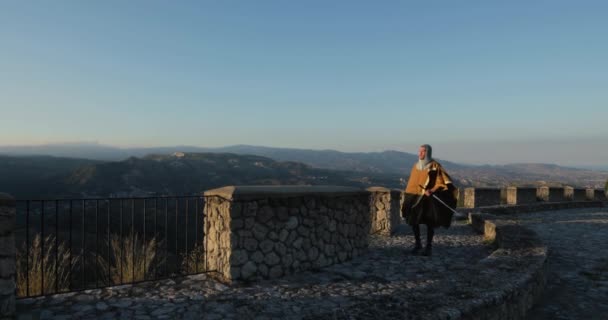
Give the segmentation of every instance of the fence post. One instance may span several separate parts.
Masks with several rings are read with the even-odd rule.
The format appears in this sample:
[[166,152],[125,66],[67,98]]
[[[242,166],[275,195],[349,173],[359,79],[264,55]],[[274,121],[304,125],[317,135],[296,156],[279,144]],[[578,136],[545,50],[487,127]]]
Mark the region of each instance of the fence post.
[[9,195],[4,193],[0,193],[0,319],[15,319],[15,276],[16,272],[15,267],[15,256],[16,252],[15,247],[14,232],[16,216],[15,218],[15,199]]

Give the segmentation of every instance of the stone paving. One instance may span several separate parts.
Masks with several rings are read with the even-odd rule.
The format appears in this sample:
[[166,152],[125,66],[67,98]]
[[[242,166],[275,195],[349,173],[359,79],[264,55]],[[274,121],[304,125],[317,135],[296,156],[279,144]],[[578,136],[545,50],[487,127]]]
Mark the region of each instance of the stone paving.
[[[367,253],[346,263],[337,265],[276,280],[228,286],[210,279],[204,274],[175,279],[143,283],[132,286],[124,286],[37,298],[17,300],[18,319],[300,319],[417,319],[433,317],[440,313],[444,319],[459,316],[458,306],[489,291],[488,287],[471,281],[469,266],[480,262],[492,252],[492,247],[484,243],[482,235],[478,235],[464,222],[455,222],[451,228],[436,230],[434,251],[431,257],[413,256],[409,253],[414,239],[408,227],[400,226],[398,234],[392,237],[373,236]],[[506,277],[503,284],[514,280]],[[493,274],[487,278],[496,278]]]
[[518,218],[519,222],[535,231],[549,248],[546,291],[541,300],[529,313],[528,319],[608,319],[608,209],[592,208],[590,209],[578,209],[531,213],[508,216],[509,219]]
[[[413,240],[410,230],[403,225],[395,237],[373,237],[368,253],[346,263],[277,280],[228,286],[210,279],[205,274],[181,278],[31,299],[17,300],[18,319],[314,319],[394,319],[459,318],[458,305],[493,294],[492,289],[516,281],[517,273],[514,269],[500,277],[490,273],[481,282],[479,275],[471,274],[469,266],[484,262],[493,249],[464,222],[456,222],[451,229],[438,229],[432,258],[408,254]],[[549,248],[547,271],[547,287],[541,301],[528,313],[528,319],[608,319],[608,209],[593,208],[531,213],[501,216],[535,230]]]

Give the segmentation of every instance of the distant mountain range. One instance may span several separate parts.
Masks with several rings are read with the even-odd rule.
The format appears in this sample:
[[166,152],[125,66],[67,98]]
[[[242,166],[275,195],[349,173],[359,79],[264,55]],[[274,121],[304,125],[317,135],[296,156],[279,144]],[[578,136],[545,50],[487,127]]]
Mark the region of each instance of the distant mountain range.
[[[193,194],[210,188],[234,184],[327,184],[363,187],[378,185],[393,188],[403,188],[412,166],[417,160],[417,155],[395,151],[363,153],[348,153],[331,150],[313,150],[263,147],[242,145],[219,148],[177,147],[123,149],[94,144],[62,144],[33,147],[0,147],[0,173],[0,192],[7,192],[26,197],[49,196],[56,197],[165,194]],[[496,187],[508,185],[533,186],[545,184],[550,186],[567,185],[578,187],[590,186],[602,189],[608,177],[608,172],[571,168],[548,164],[522,164],[473,166],[439,160],[452,176],[458,186]]]

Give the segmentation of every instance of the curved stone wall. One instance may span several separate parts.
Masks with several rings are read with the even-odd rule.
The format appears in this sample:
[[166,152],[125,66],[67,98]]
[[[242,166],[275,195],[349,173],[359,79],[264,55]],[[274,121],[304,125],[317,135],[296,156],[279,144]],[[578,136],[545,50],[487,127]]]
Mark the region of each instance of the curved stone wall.
[[[471,213],[469,217],[469,221],[474,229],[484,234],[486,241],[495,243],[497,249],[489,256],[477,264],[471,267],[471,281],[475,281],[480,287],[487,287],[487,294],[474,298],[456,310],[440,310],[445,316],[450,314],[459,319],[524,319],[527,312],[541,296],[546,282],[546,270],[547,248],[533,231],[519,225],[515,221],[505,220],[489,214]],[[506,283],[502,283],[498,286],[493,285],[494,281],[507,274],[512,277],[515,272],[516,278]]]

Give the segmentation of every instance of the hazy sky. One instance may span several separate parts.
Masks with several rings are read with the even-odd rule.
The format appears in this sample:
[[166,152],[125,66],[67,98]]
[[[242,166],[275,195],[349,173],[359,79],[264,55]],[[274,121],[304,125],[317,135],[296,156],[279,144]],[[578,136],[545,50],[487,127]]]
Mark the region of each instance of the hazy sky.
[[413,152],[420,143],[434,144],[436,156],[455,161],[481,163],[542,162],[565,164],[608,164],[608,1],[263,1],[16,1],[2,0],[0,6],[0,145],[38,144],[59,142],[92,141],[118,146],[194,145],[211,147],[238,144],[351,151],[377,151],[392,149]]

